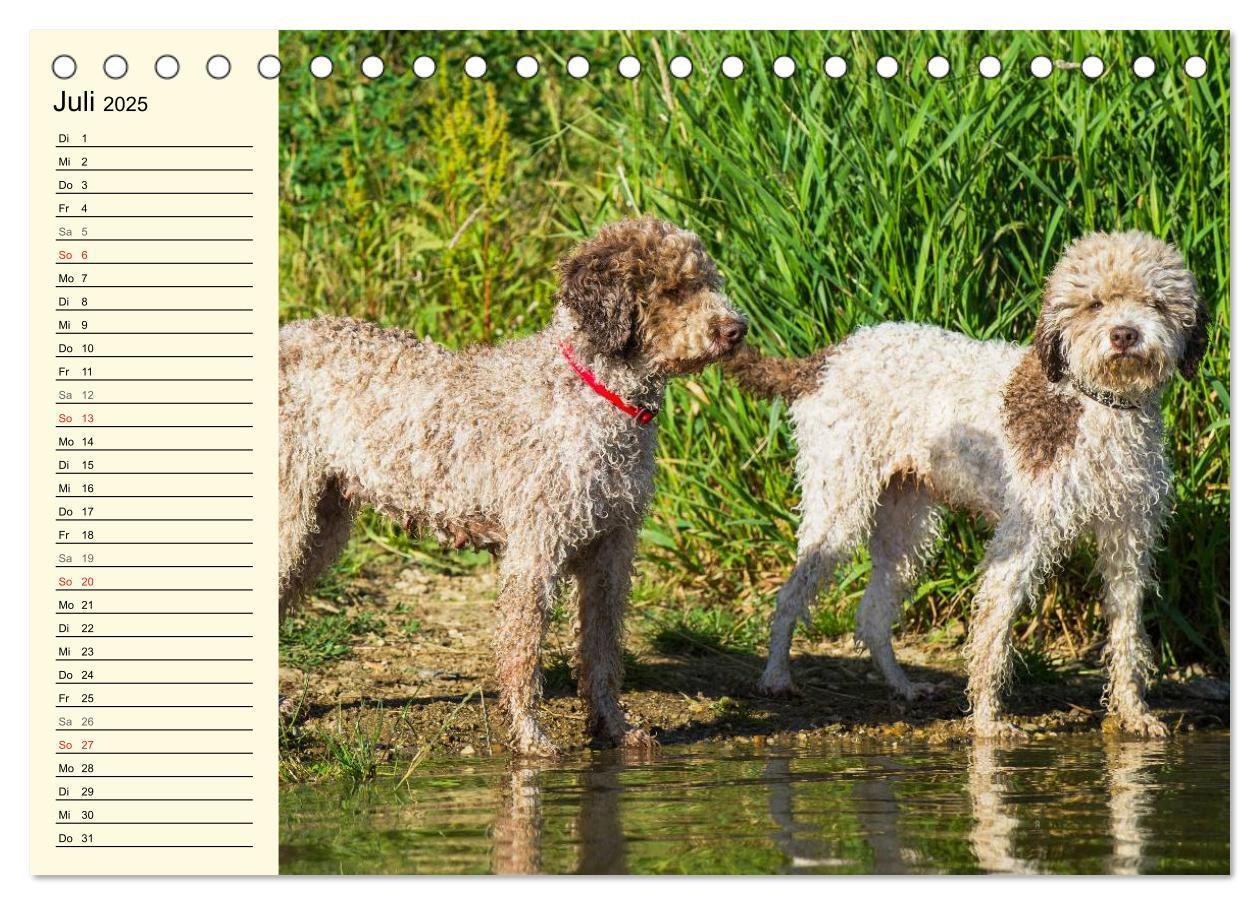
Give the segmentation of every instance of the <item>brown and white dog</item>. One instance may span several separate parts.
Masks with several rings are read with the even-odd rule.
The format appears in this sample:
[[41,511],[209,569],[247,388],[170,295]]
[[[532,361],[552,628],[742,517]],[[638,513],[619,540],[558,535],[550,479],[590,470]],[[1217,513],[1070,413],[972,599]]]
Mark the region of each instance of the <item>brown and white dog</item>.
[[536,721],[543,639],[558,582],[572,576],[577,584],[579,690],[588,707],[590,734],[613,743],[648,744],[647,734],[630,730],[618,701],[622,665],[620,640],[637,532],[652,495],[656,428],[652,421],[670,376],[695,371],[735,350],[747,327],[723,294],[717,268],[695,235],[650,217],[608,225],[561,262],[554,320],[542,331],[518,340],[455,352],[407,332],[344,318],[291,323],[280,332],[280,581],[282,609],[296,601],[343,549],[357,510],[366,504],[414,530],[434,533],[452,543],[490,547],[499,557],[500,576],[495,647],[500,694],[518,751],[546,754],[556,750]]
[[979,341],[932,326],[896,322],[858,330],[841,344],[806,359],[776,361],[744,348],[725,367],[752,392],[788,397],[798,447],[797,472],[803,495],[797,565],[778,596],[762,689],[769,693],[790,692],[789,649],[795,623],[839,564],[867,541],[872,571],[857,615],[857,636],[890,686],[909,699],[928,689],[911,682],[895,659],[890,636],[901,606],[935,538],[942,505],[984,514],[995,530],[986,550],[966,650],[974,731],[983,737],[1015,732],[1003,719],[998,695],[1010,669],[1010,628],[1043,577],[1082,535],[1093,535],[1106,588],[1108,708],[1124,729],[1143,735],[1163,735],[1167,729],[1149,711],[1143,697],[1151,653],[1141,622],[1142,597],[1151,580],[1151,553],[1167,511],[1170,483],[1160,407],[1162,391],[1178,370],[1191,377],[1206,349],[1206,314],[1192,276],[1174,247],[1144,232],[1085,235],[1071,244],[1047,280],[1033,347]]

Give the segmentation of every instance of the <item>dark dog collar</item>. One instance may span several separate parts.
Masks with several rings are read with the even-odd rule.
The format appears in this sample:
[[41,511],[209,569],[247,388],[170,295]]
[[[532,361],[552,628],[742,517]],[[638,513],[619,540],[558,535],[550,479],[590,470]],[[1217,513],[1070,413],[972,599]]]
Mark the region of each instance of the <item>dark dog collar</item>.
[[1083,395],[1100,404],[1116,410],[1137,410],[1140,406],[1128,399],[1106,390],[1096,390],[1085,385],[1073,378],[1071,382],[1075,389]]

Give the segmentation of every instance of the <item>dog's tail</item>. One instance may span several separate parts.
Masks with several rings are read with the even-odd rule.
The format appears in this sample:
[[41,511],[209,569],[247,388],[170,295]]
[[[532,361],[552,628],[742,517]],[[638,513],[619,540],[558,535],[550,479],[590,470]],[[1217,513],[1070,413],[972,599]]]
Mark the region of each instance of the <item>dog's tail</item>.
[[786,402],[791,402],[811,392],[818,387],[827,356],[831,349],[822,349],[802,358],[787,358],[767,357],[746,344],[741,346],[734,354],[722,362],[723,371],[731,376],[746,392],[763,399],[783,398]]

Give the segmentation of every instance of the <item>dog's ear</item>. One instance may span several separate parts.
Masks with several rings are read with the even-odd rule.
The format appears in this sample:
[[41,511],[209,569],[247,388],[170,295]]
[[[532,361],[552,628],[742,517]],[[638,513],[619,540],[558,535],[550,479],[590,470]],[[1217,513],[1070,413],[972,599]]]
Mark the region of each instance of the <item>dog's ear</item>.
[[1066,367],[1061,345],[1062,336],[1059,330],[1049,327],[1044,315],[1038,320],[1034,336],[1033,346],[1045,376],[1052,383],[1058,383],[1064,375]]
[[1180,373],[1187,379],[1194,377],[1205,354],[1208,341],[1208,333],[1209,317],[1206,309],[1201,300],[1196,303],[1194,324],[1188,328],[1184,349],[1179,366]]
[[576,316],[583,332],[598,349],[607,354],[620,354],[627,350],[633,334],[634,296],[627,273],[618,264],[616,247],[597,238],[582,245],[558,264],[559,286],[556,295],[556,302],[570,309]]

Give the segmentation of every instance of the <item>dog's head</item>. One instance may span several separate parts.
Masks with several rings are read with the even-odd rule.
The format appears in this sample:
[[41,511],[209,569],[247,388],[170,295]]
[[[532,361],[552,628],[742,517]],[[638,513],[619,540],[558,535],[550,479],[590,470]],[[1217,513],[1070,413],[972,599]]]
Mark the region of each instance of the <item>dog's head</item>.
[[1178,370],[1187,378],[1194,375],[1207,344],[1207,313],[1199,298],[1195,280],[1175,247],[1141,231],[1090,234],[1072,242],[1048,278],[1034,342],[1035,349],[1048,379],[1055,383],[1067,375],[1092,387],[1124,395],[1142,394],[1161,386]]
[[586,340],[601,354],[621,356],[656,374],[673,375],[695,371],[735,351],[747,331],[746,322],[721,292],[722,280],[713,261],[696,235],[651,217],[610,223],[559,263],[560,284],[555,300],[573,314]]

